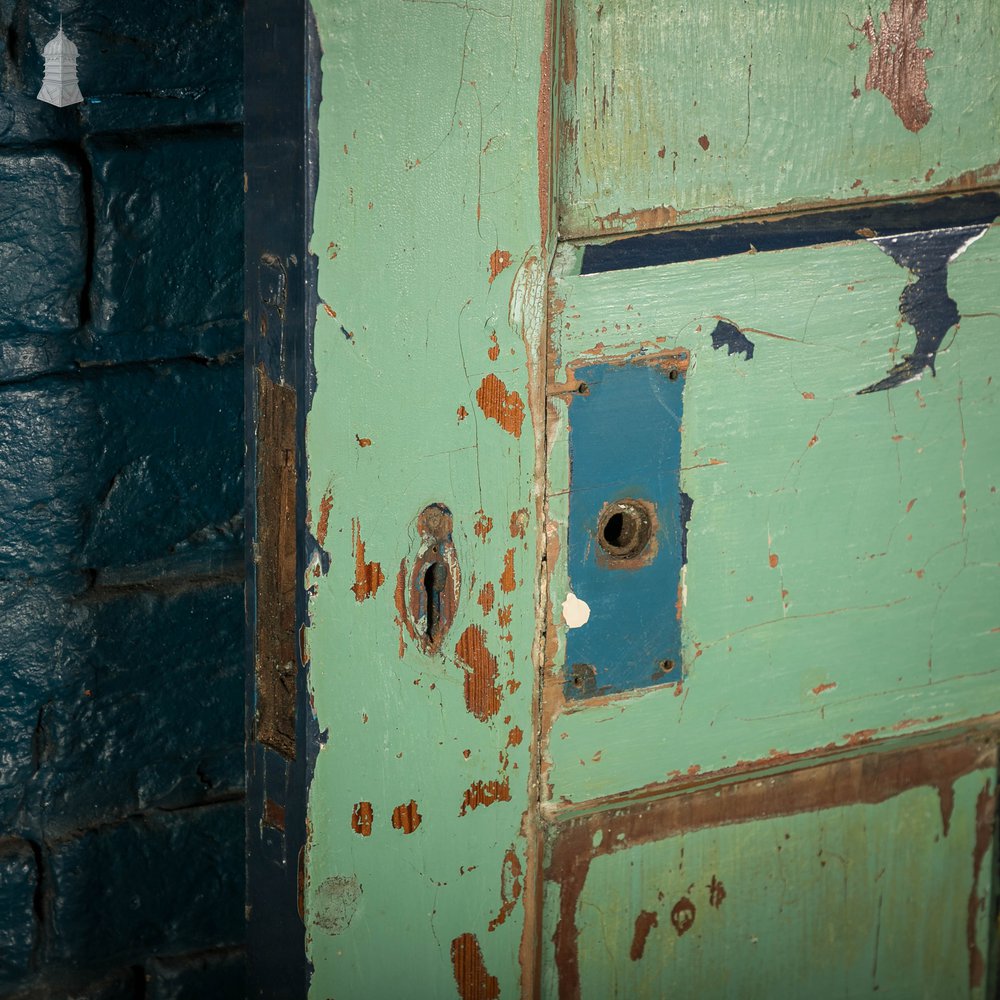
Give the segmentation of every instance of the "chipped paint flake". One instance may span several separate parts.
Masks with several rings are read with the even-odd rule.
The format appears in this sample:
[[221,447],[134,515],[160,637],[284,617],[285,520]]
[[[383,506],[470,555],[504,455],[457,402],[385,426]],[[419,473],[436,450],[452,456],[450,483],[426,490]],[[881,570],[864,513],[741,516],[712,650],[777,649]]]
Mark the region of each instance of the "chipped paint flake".
[[520,438],[525,412],[524,404],[520,395],[516,390],[508,391],[504,382],[492,373],[484,377],[480,386],[476,392],[476,401],[487,418],[494,420],[506,431],[516,438]]
[[891,0],[889,11],[879,14],[879,24],[877,32],[871,14],[867,16],[860,29],[872,47],[865,83],[866,91],[878,90],[888,99],[895,114],[909,131],[917,133],[931,120],[932,108],[926,97],[928,83],[925,61],[934,55],[932,50],[918,45],[924,34],[923,26],[927,18],[927,0]]
[[590,617],[590,608],[587,603],[570,592],[566,597],[562,605],[563,619],[568,628],[579,628],[586,624]]
[[470,625],[464,631],[456,644],[455,651],[458,664],[465,670],[464,693],[466,707],[470,713],[482,721],[487,721],[499,712],[501,705],[502,686],[498,682],[498,662],[486,645],[486,633],[480,626]]
[[355,582],[351,588],[355,595],[356,600],[359,604],[369,597],[375,597],[379,588],[385,580],[380,564],[376,562],[365,562],[365,544],[361,537],[361,531],[358,519],[352,519],[352,547],[355,560]]
[[411,834],[420,826],[422,819],[416,801],[411,799],[408,803],[400,804],[394,808],[391,819],[392,828],[401,830],[404,834]]
[[474,934],[465,933],[452,940],[450,952],[455,981],[461,1000],[496,1000],[500,995],[500,988],[498,979],[487,972],[478,940]]
[[642,910],[636,918],[633,938],[630,949],[630,960],[639,961],[643,956],[649,934],[652,929],[658,926],[658,916],[655,911]]
[[465,816],[467,812],[473,811],[479,807],[488,807],[498,802],[511,802],[510,778],[505,776],[502,780],[492,779],[485,781],[478,780],[474,782],[464,791],[459,816]]

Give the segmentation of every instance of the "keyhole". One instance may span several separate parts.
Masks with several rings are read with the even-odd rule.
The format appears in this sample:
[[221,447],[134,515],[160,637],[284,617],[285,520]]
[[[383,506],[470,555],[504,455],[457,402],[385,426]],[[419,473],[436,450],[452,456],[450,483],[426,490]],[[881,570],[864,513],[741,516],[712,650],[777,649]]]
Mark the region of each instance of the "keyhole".
[[433,642],[436,636],[440,621],[440,602],[447,578],[447,566],[442,562],[433,562],[425,572],[423,582],[425,596],[426,618],[426,635],[428,640]]

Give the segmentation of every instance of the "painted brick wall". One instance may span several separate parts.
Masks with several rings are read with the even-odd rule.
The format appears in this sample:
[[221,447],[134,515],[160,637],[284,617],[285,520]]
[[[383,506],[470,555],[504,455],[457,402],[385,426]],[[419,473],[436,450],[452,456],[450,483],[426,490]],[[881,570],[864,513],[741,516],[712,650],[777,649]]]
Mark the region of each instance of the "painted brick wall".
[[[126,4],[105,0],[0,0],[0,996],[170,1000],[243,996],[242,235],[242,4],[237,0],[170,0]],[[66,32],[79,46],[83,105],[60,110],[38,102],[43,45],[55,32],[61,11]]]

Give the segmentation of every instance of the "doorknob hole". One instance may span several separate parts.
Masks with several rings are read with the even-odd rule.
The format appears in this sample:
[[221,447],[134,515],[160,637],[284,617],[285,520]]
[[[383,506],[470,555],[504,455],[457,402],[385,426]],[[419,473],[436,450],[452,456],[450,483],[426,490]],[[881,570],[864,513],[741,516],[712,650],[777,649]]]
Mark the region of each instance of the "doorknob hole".
[[601,548],[611,557],[618,560],[634,559],[642,554],[649,545],[653,531],[653,507],[645,501],[628,499],[606,504],[599,517],[597,537]]

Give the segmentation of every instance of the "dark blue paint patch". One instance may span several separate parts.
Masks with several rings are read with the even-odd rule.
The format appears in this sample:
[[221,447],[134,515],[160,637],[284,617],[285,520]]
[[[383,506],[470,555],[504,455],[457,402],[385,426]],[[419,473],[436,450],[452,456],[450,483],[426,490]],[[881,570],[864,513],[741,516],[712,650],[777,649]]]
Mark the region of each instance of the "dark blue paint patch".
[[682,490],[679,495],[680,501],[681,543],[681,559],[682,565],[687,565],[687,549],[688,529],[693,507],[693,499]]
[[914,350],[893,366],[884,378],[859,391],[859,395],[890,389],[916,378],[928,367],[933,375],[937,352],[947,332],[961,320],[957,305],[947,291],[948,264],[961,248],[984,233],[989,226],[977,225],[908,234],[878,239],[872,241],[899,265],[909,270],[916,280],[906,285],[900,297],[900,316],[916,331],[916,342]]
[[754,345],[736,325],[724,320],[719,320],[711,335],[713,349],[718,350],[725,346],[729,355],[738,354],[743,354],[746,360],[753,359]]
[[353,334],[347,330],[345,326],[341,325],[340,329],[345,338],[350,341],[353,340]]
[[[590,387],[587,395],[574,395],[570,407],[569,451],[571,467],[568,554],[569,590],[591,608],[587,624],[567,631],[565,689],[570,700],[631,690],[681,679],[681,633],[676,607],[681,567],[684,559],[684,532],[692,503],[679,489],[683,378],[647,358],[624,364],[594,364],[577,368],[575,376]],[[652,538],[646,551],[634,558],[616,561],[599,542],[599,525],[608,505],[626,500],[645,502],[655,508]]]
[[868,206],[809,213],[787,219],[767,221],[747,221],[689,230],[679,230],[621,238],[602,244],[589,244],[584,247],[581,275],[728,256],[754,251],[766,252],[876,237],[885,238],[920,231],[989,223],[1000,214],[1000,193],[986,192],[958,197],[945,197],[926,202]]

